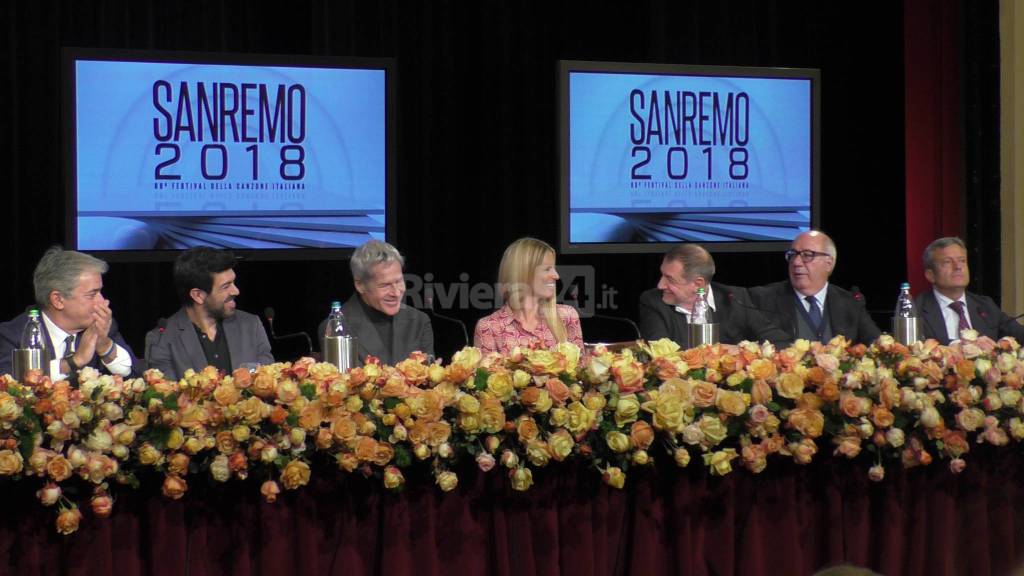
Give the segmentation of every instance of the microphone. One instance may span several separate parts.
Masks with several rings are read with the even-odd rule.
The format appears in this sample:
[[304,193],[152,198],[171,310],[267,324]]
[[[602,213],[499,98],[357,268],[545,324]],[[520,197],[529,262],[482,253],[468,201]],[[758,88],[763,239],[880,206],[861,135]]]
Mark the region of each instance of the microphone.
[[167,319],[163,317],[158,319],[156,328],[149,331],[145,337],[145,351],[144,358],[148,364],[152,348],[166,330],[167,323]]
[[[636,336],[636,340],[642,340],[643,337],[637,324],[632,319],[621,316],[610,315],[593,312],[590,317],[604,320],[625,323],[631,326]],[[566,300],[573,302],[573,306],[578,309],[579,308],[578,291],[578,286],[574,284],[569,289]]]
[[735,296],[733,292],[729,291],[727,294],[728,299],[731,304],[735,304],[743,308],[759,312],[768,315],[774,315],[776,312],[772,310],[761,308],[745,302]]
[[426,307],[434,317],[452,323],[457,324],[461,329],[464,339],[464,347],[470,345],[467,328],[464,322],[459,319],[439,313],[433,309],[433,299],[432,295],[427,295],[424,300]]
[[264,311],[264,317],[268,325],[271,338],[275,341],[280,341],[298,338],[303,339],[307,346],[307,354],[312,356],[313,352],[313,346],[310,336],[305,332],[299,332],[287,334],[280,336],[276,335],[273,322],[275,317],[275,311],[273,307],[266,307]]
[[850,289],[854,299],[863,306],[867,309],[866,299],[860,289],[858,285],[853,285]]

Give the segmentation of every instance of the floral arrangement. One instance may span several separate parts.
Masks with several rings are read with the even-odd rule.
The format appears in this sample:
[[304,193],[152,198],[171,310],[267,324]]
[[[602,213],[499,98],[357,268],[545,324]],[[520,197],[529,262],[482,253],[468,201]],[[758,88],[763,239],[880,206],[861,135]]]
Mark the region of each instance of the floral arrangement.
[[972,443],[1001,446],[1024,439],[1024,352],[1013,338],[992,342],[969,333],[960,343],[946,348],[931,340],[904,346],[885,335],[868,348],[838,337],[827,343],[800,342],[779,351],[769,344],[712,345],[683,351],[666,339],[613,353],[600,346],[587,356],[567,342],[552,350],[516,350],[506,357],[465,347],[445,367],[418,353],[392,367],[373,360],[346,373],[308,358],[224,374],[211,367],[171,382],[152,369],[141,379],[125,380],[84,368],[76,386],[32,372],[20,383],[7,376],[0,379],[0,477],[39,483],[39,502],[57,509],[56,529],[65,535],[76,531],[83,516],[79,506],[65,491],[72,482],[92,493],[87,506],[97,518],[111,514],[115,489],[137,488],[146,469],[163,476],[162,494],[176,500],[205,475],[217,483],[254,478],[267,502],[309,483],[314,464],[327,462],[347,472],[378,478],[387,489],[401,490],[410,466],[428,466],[440,490],[451,491],[459,484],[455,463],[472,458],[482,471],[505,470],[515,491],[531,488],[534,470],[574,458],[595,466],[609,486],[622,489],[629,470],[665,457],[685,468],[695,457],[714,475],[728,475],[737,465],[759,474],[771,459],[787,458],[804,465],[826,450],[845,458],[870,458],[870,479],[882,481],[887,466],[915,467],[943,458],[954,473],[963,471]]

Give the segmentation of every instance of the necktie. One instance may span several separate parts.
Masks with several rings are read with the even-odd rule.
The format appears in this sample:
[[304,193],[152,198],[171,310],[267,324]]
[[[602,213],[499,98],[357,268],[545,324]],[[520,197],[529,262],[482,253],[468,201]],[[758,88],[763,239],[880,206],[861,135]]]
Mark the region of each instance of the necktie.
[[74,354],[75,335],[68,335],[64,342],[65,344],[64,357]]
[[957,313],[959,321],[958,324],[958,328],[957,339],[963,331],[971,328],[964,309],[964,303],[961,301],[955,301],[948,305]]
[[808,314],[813,332],[820,337],[822,316],[816,298],[813,296],[806,296],[805,300],[808,304]]

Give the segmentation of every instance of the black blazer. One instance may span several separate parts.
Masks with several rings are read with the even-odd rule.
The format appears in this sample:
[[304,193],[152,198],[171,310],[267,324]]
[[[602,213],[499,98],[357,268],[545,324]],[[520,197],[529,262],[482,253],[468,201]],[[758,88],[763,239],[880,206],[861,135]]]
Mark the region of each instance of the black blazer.
[[[359,362],[364,362],[368,354],[380,359],[386,365],[392,365],[406,359],[413,351],[420,351],[429,355],[434,355],[434,340],[431,322],[428,316],[421,311],[403,304],[393,319],[392,334],[392,346],[393,354],[389,354],[376,329],[363,310],[363,305],[359,300],[359,296],[357,292],[351,296],[342,307],[347,329],[357,340],[357,354]],[[326,325],[326,319],[319,324],[318,330],[321,349],[323,349],[323,336]]]
[[[20,344],[23,330],[28,321],[28,313],[24,313],[11,320],[0,324],[0,374],[11,374],[13,369],[12,360],[12,353]],[[140,377],[144,369],[143,364],[134,354],[119,332],[116,320],[112,320],[109,335],[113,342],[128,352],[132,363],[130,377]],[[48,354],[52,357],[55,349],[42,317],[40,317],[40,322],[44,336]],[[101,372],[108,372],[97,355],[86,365],[95,368]],[[81,331],[76,337],[76,345],[81,339]]]
[[[966,292],[967,309],[972,327],[980,334],[996,340],[1005,336],[1011,336],[1024,344],[1024,325],[1022,325],[1002,311],[991,298]],[[948,345],[951,340],[947,333],[941,309],[932,289],[919,293],[916,299],[916,304],[921,321],[924,338],[934,338],[944,345]]]
[[[850,292],[830,283],[829,285],[823,313],[827,317],[833,334],[846,336],[851,342],[869,344],[873,342],[881,335],[881,331],[871,318],[864,305]],[[798,334],[796,304],[794,289],[788,280],[748,289],[754,306],[765,311],[766,315],[790,335],[790,339],[796,339]]]
[[[750,299],[745,289],[711,282],[715,303],[715,309],[711,314],[711,320],[719,324],[720,343],[735,344],[744,340],[760,342],[767,340],[778,346],[788,345],[792,338],[754,307],[749,304]],[[662,302],[662,291],[656,288],[645,291],[640,297],[638,309],[641,334],[648,342],[667,337],[683,347],[689,347],[688,326],[686,316],[676,311],[674,306]]]
[[[185,309],[181,308],[168,319],[164,332],[158,336],[150,351],[150,367],[159,369],[168,380],[179,380],[189,368],[199,371],[206,367],[208,363],[194,326],[189,318]],[[237,309],[234,314],[222,321],[233,369],[247,363],[272,364],[274,359],[266,332],[259,317]]]

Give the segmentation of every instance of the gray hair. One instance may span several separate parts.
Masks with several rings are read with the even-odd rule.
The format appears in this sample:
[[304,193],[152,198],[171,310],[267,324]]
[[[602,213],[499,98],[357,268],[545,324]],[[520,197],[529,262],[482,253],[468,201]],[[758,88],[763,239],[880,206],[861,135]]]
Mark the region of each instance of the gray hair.
[[935,270],[934,266],[933,257],[935,252],[953,245],[959,246],[966,252],[966,246],[963,240],[958,237],[942,237],[931,242],[925,249],[923,253],[923,264],[925,270]]
[[82,274],[89,272],[95,272],[101,275],[107,272],[108,264],[104,261],[87,254],[75,251],[65,250],[60,246],[53,246],[46,251],[35,268],[33,276],[34,291],[36,302],[43,310],[49,307],[49,295],[54,291],[59,292],[62,296],[69,297],[77,285]]
[[404,258],[395,247],[383,241],[377,240],[369,240],[354,251],[350,261],[350,267],[354,281],[365,282],[371,278],[373,267],[378,264],[382,264],[390,262],[398,262],[399,266],[404,267]]
[[710,283],[715,273],[715,263],[710,254],[699,244],[688,243],[676,245],[667,252],[664,257],[664,261],[679,261],[683,266],[683,277],[691,282],[698,277],[702,277]]

